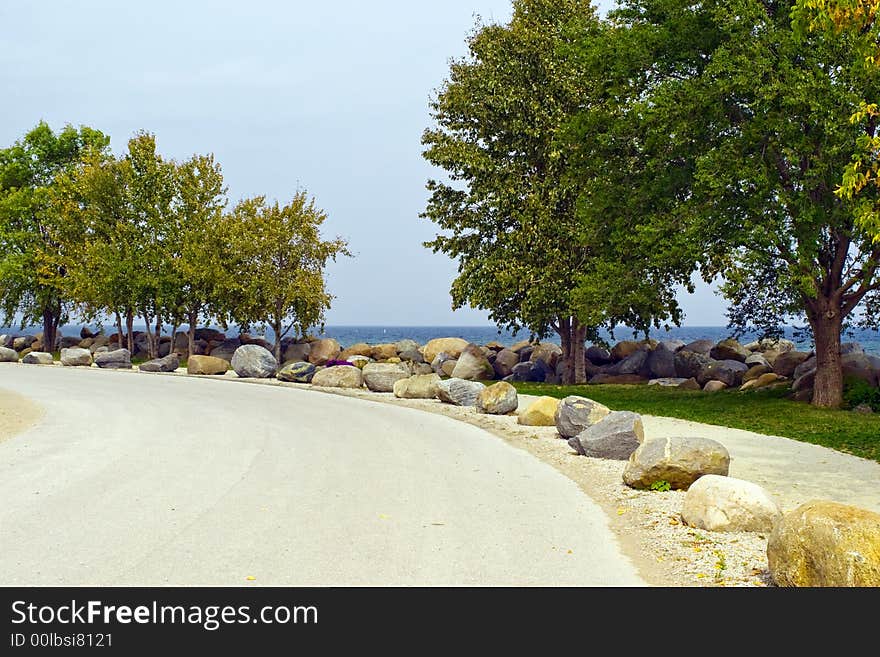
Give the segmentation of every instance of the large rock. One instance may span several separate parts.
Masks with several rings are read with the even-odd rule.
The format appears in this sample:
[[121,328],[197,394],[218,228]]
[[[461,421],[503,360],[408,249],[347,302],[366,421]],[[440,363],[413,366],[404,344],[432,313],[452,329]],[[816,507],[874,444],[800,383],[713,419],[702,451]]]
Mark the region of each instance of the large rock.
[[311,384],[315,386],[338,388],[360,388],[363,384],[363,376],[361,370],[354,366],[350,365],[342,365],[324,368],[316,372],[312,378]]
[[597,402],[587,398],[578,396],[568,396],[562,400],[558,406],[554,419],[555,424],[560,435],[564,438],[570,438],[575,436],[604,419],[611,412],[609,408]]
[[460,353],[455,367],[451,373],[451,377],[474,381],[479,380],[493,379],[495,375],[495,371],[478,345],[470,344]]
[[64,348],[61,350],[60,357],[61,364],[65,366],[90,366],[92,363],[92,354],[88,349],[76,347]]
[[640,375],[648,373],[646,364],[650,353],[644,349],[640,349],[627,356],[615,365],[607,369],[605,373],[615,375],[630,375],[635,374]]
[[597,458],[620,460],[627,460],[639,447],[644,440],[644,430],[641,416],[635,413],[624,411],[611,413],[599,422],[588,428],[568,441],[570,446],[581,455]]
[[194,339],[199,340],[223,342],[226,339],[226,335],[222,332],[218,330],[210,328],[197,328],[194,333]]
[[719,381],[730,387],[738,387],[742,382],[744,373],[750,368],[742,362],[734,360],[726,360],[722,361],[715,361],[710,363],[700,371],[696,378],[699,383],[703,385],[710,381]]
[[448,353],[443,352],[438,353],[430,363],[432,370],[439,375],[443,375],[443,365],[448,361],[456,359],[451,358]]
[[682,378],[697,378],[700,372],[707,367],[713,361],[706,355],[689,349],[685,347],[674,354],[674,364],[676,376]]
[[781,516],[781,512],[777,504],[766,490],[751,482],[725,476],[708,474],[701,477],[691,485],[685,496],[682,509],[682,518],[687,525],[700,529],[719,532],[769,532]]
[[323,339],[315,340],[311,344],[308,358],[310,362],[316,365],[325,365],[328,361],[337,359],[341,352],[340,344],[334,339],[328,337]]
[[763,354],[757,353],[753,353],[748,356],[744,362],[747,366],[753,367],[759,365],[767,367],[768,369],[772,367],[768,360],[767,360]]
[[812,356],[805,360],[796,367],[791,377],[793,379],[797,379],[810,372],[811,371],[815,371],[817,367],[817,360],[815,356]]
[[721,381],[715,380],[711,380],[706,382],[702,389],[705,392],[710,393],[714,393],[719,392],[725,390],[729,388],[728,384]]
[[545,342],[534,346],[534,347],[528,359],[533,363],[540,359],[552,368],[554,368],[563,354],[561,347],[553,343]]
[[727,475],[729,470],[730,457],[726,448],[714,440],[697,437],[667,437],[646,440],[630,457],[623,474],[623,482],[632,488],[645,489],[658,482],[667,481],[672,489],[686,489],[701,476],[708,474]]
[[189,355],[187,362],[187,373],[193,375],[222,375],[226,373],[230,367],[229,361],[214,356],[202,355]]
[[5,347],[0,347],[0,362],[18,362],[18,353],[13,349]]
[[637,352],[644,346],[640,343],[635,341],[626,340],[618,343],[613,346],[610,352],[611,357],[613,361],[619,361],[623,360]]
[[366,343],[356,343],[342,350],[339,357],[341,359],[347,360],[354,356],[363,356],[371,358],[373,347]]
[[33,343],[35,342],[35,338],[32,336],[26,335],[24,336],[18,336],[13,339],[12,343],[12,347],[15,351],[20,352],[27,348],[30,348]]
[[106,369],[129,369],[132,367],[131,358],[131,353],[126,349],[116,349],[116,350],[95,354],[94,358],[94,362],[99,368]]
[[503,349],[497,353],[493,364],[493,368],[497,377],[501,379],[512,374],[514,368],[519,362],[519,355],[515,352],[509,349]]
[[518,424],[526,426],[555,426],[555,415],[560,403],[559,399],[547,396],[541,396],[518,414]]
[[81,338],[74,336],[62,336],[60,340],[60,345],[62,349],[65,348],[78,347],[81,341]]
[[412,350],[419,351],[421,347],[419,343],[414,340],[410,339],[403,339],[396,342],[396,347],[399,355],[403,352]]
[[316,366],[310,363],[302,361],[285,364],[276,374],[276,378],[282,381],[298,383],[311,383],[312,380],[317,370]]
[[764,374],[773,371],[768,365],[751,365],[748,370],[743,375],[742,379],[744,384],[759,377]]
[[731,337],[720,342],[710,350],[710,357],[716,360],[722,361],[727,360],[732,360],[744,362],[752,353],[748,350],[736,340]]
[[482,413],[498,415],[504,415],[512,412],[516,410],[518,406],[518,398],[516,390],[511,384],[502,381],[487,387],[479,393],[477,400],[477,409]]
[[880,587],[880,515],[871,511],[830,501],[813,500],[784,515],[776,525],[769,538],[767,552],[770,572],[777,585],[792,587]]
[[448,377],[452,377],[454,371],[457,364],[457,359],[453,359],[444,361],[441,367],[440,375]]
[[647,360],[647,368],[652,378],[660,379],[665,378],[677,378],[677,373],[675,363],[675,352],[662,346],[666,343],[661,343],[661,347],[649,353]]
[[[405,349],[407,350],[400,351],[398,355],[401,361],[406,361],[411,362],[417,364],[423,364],[424,360],[423,356],[418,349]],[[431,365],[428,365],[429,370]]]
[[457,359],[460,354],[469,344],[465,339],[451,337],[449,338],[438,338],[431,340],[423,347],[422,352],[426,362],[432,363],[438,354],[442,352],[446,353],[450,359]]
[[[794,380],[792,384],[792,392],[797,393],[804,390],[812,391],[815,382],[816,370],[811,370]],[[812,394],[810,396],[811,399]]]
[[30,351],[22,359],[22,363],[27,364],[47,365],[51,365],[54,363],[52,354],[47,352],[37,351]]
[[612,362],[612,358],[610,352],[605,348],[593,345],[586,349],[585,355],[586,359],[596,365],[604,365]]
[[393,385],[393,392],[396,397],[406,399],[433,399],[437,397],[439,384],[441,381],[440,376],[436,374],[429,374],[427,375],[417,375],[399,380]]
[[677,387],[682,390],[696,391],[700,391],[702,388],[694,377],[682,380]]
[[711,340],[705,339],[700,339],[687,344],[681,348],[681,350],[708,356],[715,345]]
[[439,382],[437,390],[437,397],[442,402],[460,406],[476,406],[478,394],[486,387],[483,383],[454,378]]
[[369,356],[377,361],[386,361],[390,359],[398,357],[398,352],[396,343],[377,344],[371,348],[371,352],[368,354],[362,354]]
[[179,368],[180,364],[179,358],[176,352],[172,352],[166,356],[158,359],[154,359],[144,363],[139,366],[139,371],[154,372],[174,372]]
[[368,389],[374,392],[393,392],[394,384],[398,381],[409,377],[410,373],[409,368],[401,363],[396,364],[388,363],[368,363],[362,369],[364,382]]
[[[240,339],[232,339],[219,342],[216,346],[210,348],[210,356],[221,359],[229,363],[233,358],[236,352],[242,345]],[[201,355],[201,352],[207,352],[209,348],[200,349],[196,342],[195,355]]]
[[283,353],[282,359],[284,363],[308,361],[311,349],[311,343],[293,343],[288,346]]
[[240,347],[235,351],[231,362],[231,366],[239,377],[246,378],[270,378],[276,374],[278,367],[278,362],[269,350],[259,345],[251,343]]
[[660,341],[657,348],[665,350],[674,353],[685,347],[686,342],[676,339],[671,340],[666,340]]
[[512,381],[531,382],[544,382],[544,371],[540,368],[536,368],[534,363],[528,362],[522,362],[514,366],[510,377]]
[[772,372],[769,372],[763,374],[756,378],[745,382],[740,388],[740,390],[745,391],[763,388],[777,383],[786,379]]
[[862,380],[872,386],[877,387],[880,382],[877,377],[880,376],[880,360],[873,356],[858,352],[852,352],[841,356],[841,365],[844,378],[857,378]]
[[797,366],[808,359],[811,354],[806,352],[794,351],[790,351],[780,354],[772,361],[773,371],[781,376],[792,377]]

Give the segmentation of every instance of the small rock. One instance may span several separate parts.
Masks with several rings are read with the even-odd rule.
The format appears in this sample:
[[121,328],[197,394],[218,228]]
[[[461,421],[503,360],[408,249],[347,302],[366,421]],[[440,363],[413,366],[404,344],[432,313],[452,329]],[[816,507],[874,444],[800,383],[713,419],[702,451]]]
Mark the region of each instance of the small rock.
[[679,389],[686,390],[700,391],[702,389],[696,379],[692,377],[693,378],[685,379],[678,387]]
[[766,490],[754,483],[725,476],[708,474],[701,477],[691,485],[685,496],[682,509],[682,518],[687,525],[700,529],[719,532],[771,532],[774,524],[782,515],[779,507]]
[[317,371],[317,367],[309,362],[302,361],[285,364],[276,374],[276,378],[282,381],[298,383],[311,383],[312,379]]
[[99,368],[106,369],[131,369],[131,353],[126,349],[116,349],[116,350],[99,353],[94,354],[94,362]]
[[667,481],[673,489],[686,489],[701,476],[708,474],[728,475],[730,457],[726,448],[714,440],[696,437],[666,437],[646,440],[630,457],[623,474],[623,482],[632,488],[645,489],[658,482]]
[[708,393],[713,393],[722,391],[728,388],[728,384],[721,381],[712,380],[707,382],[704,386],[702,390]]
[[89,367],[92,363],[92,354],[88,349],[76,347],[71,348],[64,348],[61,350],[60,357],[61,364],[65,366],[82,366]]
[[569,440],[569,445],[573,447],[580,455],[606,459],[621,460],[627,460],[639,447],[644,440],[644,432],[643,423],[640,415],[626,411],[612,412],[599,422]]
[[526,426],[555,426],[555,415],[560,404],[559,399],[547,396],[542,396],[529,405],[529,406],[518,414],[518,424]]
[[276,374],[278,367],[277,361],[270,351],[259,345],[252,343],[240,347],[235,351],[231,362],[231,366],[239,377],[246,378],[270,378]]
[[479,393],[477,400],[477,409],[482,413],[498,415],[504,415],[515,411],[518,406],[518,398],[516,390],[511,384],[502,381],[487,387]]
[[555,414],[554,422],[560,435],[564,438],[570,438],[579,434],[588,428],[599,422],[612,412],[609,408],[589,398],[578,396],[569,396],[560,401]]
[[866,403],[863,403],[856,406],[852,409],[852,412],[860,414],[873,414],[874,410],[872,406]]
[[661,378],[649,380],[647,385],[656,385],[662,387],[680,387],[691,379],[687,379],[675,377],[669,378]]
[[222,375],[226,373],[230,367],[230,363],[223,359],[214,356],[198,355],[190,355],[187,361],[187,373],[193,375]]
[[767,553],[770,572],[774,580],[780,587],[880,587],[880,514],[856,507],[829,501],[813,500],[784,515],[776,524],[768,540]]
[[22,359],[22,363],[27,364],[47,365],[51,365],[54,363],[52,354],[47,352],[37,351],[29,351]]
[[436,397],[443,402],[466,407],[476,406],[478,397],[481,391],[486,387],[483,383],[454,378],[439,382]]

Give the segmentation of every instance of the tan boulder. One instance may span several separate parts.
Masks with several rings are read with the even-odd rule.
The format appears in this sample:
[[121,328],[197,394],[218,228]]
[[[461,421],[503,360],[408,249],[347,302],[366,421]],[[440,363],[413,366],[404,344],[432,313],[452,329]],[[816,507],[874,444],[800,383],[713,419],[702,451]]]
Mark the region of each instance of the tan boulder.
[[223,359],[212,356],[196,355],[191,355],[187,361],[187,373],[194,375],[223,375],[230,369],[230,363]]
[[618,343],[611,349],[611,356],[616,361],[622,360],[633,354],[643,347],[642,343],[634,341],[626,340]]
[[393,358],[397,358],[398,352],[396,343],[390,343],[388,344],[381,344],[373,346],[370,354],[365,354],[377,361],[386,361]]
[[481,348],[473,344],[469,344],[461,353],[450,376],[456,378],[474,381],[492,379],[495,377],[495,372]]
[[552,368],[555,368],[563,353],[561,347],[553,343],[542,343],[535,346],[530,357],[530,363],[540,359]]
[[771,385],[786,378],[772,372],[767,372],[754,379],[749,380],[739,388],[743,391],[761,388]]
[[315,373],[311,380],[311,384],[315,386],[339,388],[360,388],[363,384],[363,376],[360,369],[351,365],[342,365],[324,368]]
[[424,375],[416,375],[396,381],[393,385],[393,392],[396,397],[406,399],[434,399],[438,393],[438,387],[441,380],[439,375],[433,373]]
[[555,426],[555,415],[560,402],[559,399],[547,396],[542,396],[518,414],[518,424],[526,426]]
[[371,355],[373,347],[365,343],[357,343],[344,349],[340,354],[339,358],[342,360],[348,360],[353,356],[359,356],[372,357]]
[[457,365],[458,361],[454,359],[443,362],[440,368],[442,374],[447,377],[453,377],[453,373]]
[[478,394],[477,401],[477,409],[483,413],[499,415],[504,415],[515,411],[518,406],[518,397],[516,389],[511,384],[502,381],[487,387]]
[[330,360],[338,359],[341,352],[340,344],[334,339],[330,338],[325,338],[316,340],[310,343],[310,348],[308,356],[309,362],[316,365],[324,365]]
[[829,501],[813,500],[784,515],[774,528],[769,538],[767,552],[771,576],[780,587],[880,587],[880,514],[856,507]]
[[686,494],[682,508],[682,518],[687,525],[700,529],[719,532],[769,532],[781,516],[781,511],[768,492],[758,485],[748,481],[725,476],[708,474],[701,477],[691,485]]
[[422,349],[422,353],[426,362],[432,363],[438,354],[444,352],[452,358],[457,359],[460,354],[469,344],[465,339],[451,337],[449,338],[437,338],[429,341]]

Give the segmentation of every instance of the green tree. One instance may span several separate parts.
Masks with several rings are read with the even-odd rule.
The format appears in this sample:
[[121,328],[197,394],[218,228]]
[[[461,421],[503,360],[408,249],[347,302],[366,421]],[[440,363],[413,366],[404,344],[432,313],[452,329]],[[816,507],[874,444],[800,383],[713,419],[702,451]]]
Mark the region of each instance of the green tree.
[[51,228],[56,219],[51,201],[51,195],[56,176],[74,167],[92,152],[102,152],[109,146],[109,138],[96,130],[82,125],[79,129],[68,125],[56,134],[46,123],[41,122],[12,146],[0,151],[0,307],[4,323],[12,324],[19,314],[21,327],[42,322],[44,348],[50,351],[54,348],[59,327],[67,321],[72,306],[70,297],[64,294],[65,268],[57,266],[57,253],[65,246],[53,240]]
[[[879,72],[855,63],[856,46],[851,40],[814,33],[801,37],[791,24],[792,2],[763,3],[756,0],[719,0],[695,4],[679,0],[636,0],[626,3],[613,19],[636,33],[647,55],[638,97],[632,97],[640,131],[634,143],[642,161],[677,169],[682,175],[673,212],[665,216],[652,213],[650,231],[680,231],[693,267],[699,266],[707,279],[719,273],[726,277],[732,327],[776,329],[791,316],[807,319],[816,345],[817,367],[813,404],[836,408],[842,401],[841,334],[848,321],[877,326],[880,247],[857,221],[857,207],[834,192],[839,175],[866,134],[873,136],[875,125],[869,116],[851,123],[838,119],[854,114],[865,98],[877,97]],[[633,180],[637,195],[668,200],[670,195],[639,176]]]
[[323,240],[319,230],[327,216],[304,191],[298,191],[289,204],[281,206],[276,202],[269,205],[262,196],[241,201],[225,216],[217,234],[229,247],[224,272],[217,272],[215,295],[223,300],[229,318],[243,328],[256,324],[268,324],[274,331],[274,356],[281,362],[281,341],[293,330],[303,335],[309,327],[321,324],[333,298],[326,289],[324,270],[327,263],[341,255],[350,255],[344,239]]
[[607,235],[585,225],[577,210],[588,176],[575,175],[574,156],[566,136],[573,116],[606,93],[601,56],[572,57],[579,45],[598,54],[609,32],[585,0],[516,0],[509,25],[478,24],[468,40],[469,56],[452,62],[449,76],[430,106],[435,126],[423,132],[424,158],[447,173],[448,181],[429,180],[427,187],[431,194],[424,216],[437,224],[443,232],[425,246],[459,260],[459,273],[451,288],[454,309],[465,305],[488,310],[495,324],[516,330],[525,328],[540,339],[557,332],[564,350],[564,382],[583,382],[586,377],[584,340],[598,339],[600,326],[612,326],[625,317],[645,325],[649,314],[668,312],[648,285],[648,277],[632,267],[619,282],[616,298],[577,291],[579,280],[589,270],[597,272],[617,254],[607,250]]

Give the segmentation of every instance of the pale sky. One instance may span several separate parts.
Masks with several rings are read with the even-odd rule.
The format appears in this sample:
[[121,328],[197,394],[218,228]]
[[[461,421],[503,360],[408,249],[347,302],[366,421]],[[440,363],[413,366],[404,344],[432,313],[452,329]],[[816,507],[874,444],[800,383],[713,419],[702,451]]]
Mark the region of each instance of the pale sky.
[[[11,144],[42,119],[58,130],[66,123],[90,125],[110,135],[112,148],[119,153],[139,128],[155,133],[163,155],[180,160],[194,153],[213,152],[222,165],[232,201],[259,193],[283,202],[302,186],[329,215],[324,234],[345,236],[356,256],[328,267],[329,288],[336,298],[326,320],[332,325],[488,325],[486,312],[466,308],[452,313],[449,289],[457,264],[420,246],[435,234],[435,225],[417,216],[425,209],[427,178],[442,176],[421,158],[420,134],[430,124],[428,100],[448,73],[448,59],[465,54],[465,39],[478,14],[486,20],[508,21],[512,9],[509,0],[379,1],[199,2],[156,0],[141,3],[98,0],[24,2],[0,1],[0,148]],[[702,284],[696,295],[680,295],[688,326],[725,326],[724,302]]]

